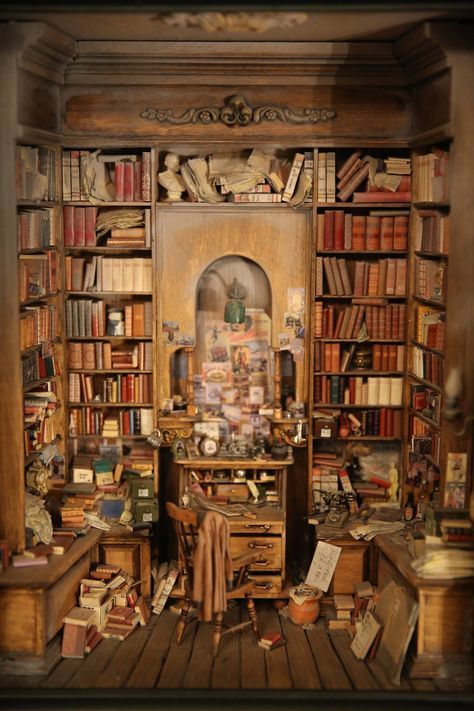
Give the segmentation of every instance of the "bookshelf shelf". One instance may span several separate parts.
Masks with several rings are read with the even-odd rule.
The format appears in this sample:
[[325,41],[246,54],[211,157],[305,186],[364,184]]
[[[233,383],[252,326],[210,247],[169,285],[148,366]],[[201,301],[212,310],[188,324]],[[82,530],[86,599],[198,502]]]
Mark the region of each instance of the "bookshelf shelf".
[[109,341],[117,343],[125,341],[153,341],[151,336],[109,336],[73,336],[65,338],[68,341],[104,341],[108,342]]
[[68,371],[70,373],[77,373],[98,374],[120,374],[126,373],[137,374],[137,372],[140,374],[150,374],[154,372],[151,369],[147,370],[136,367],[137,368],[129,367],[131,368],[119,369],[120,368],[112,369],[83,369],[69,368]]
[[436,430],[440,430],[440,425],[434,421],[429,418],[426,417],[420,413],[421,412],[412,408],[409,408],[409,412],[415,417],[416,417],[430,427],[436,429]]
[[366,376],[388,376],[393,377],[398,376],[403,377],[404,373],[400,371],[365,370],[327,371],[322,371],[315,371],[314,374],[316,376],[326,375],[330,376],[334,375],[339,376],[361,377]]
[[134,247],[126,246],[122,247],[100,246],[91,247],[85,246],[68,246],[64,248],[66,253],[79,253],[106,254],[112,253],[113,254],[135,252],[151,253],[152,247]]
[[128,297],[132,296],[141,297],[150,297],[154,294],[151,292],[136,292],[128,291],[130,292],[120,291],[68,291],[65,292],[66,296],[85,296],[92,297],[113,296]]
[[399,209],[404,209],[408,211],[410,208],[410,202],[356,202],[332,202],[330,203],[326,202],[324,203],[315,203],[315,208],[326,208],[363,209],[367,209],[367,208],[380,210]]
[[23,387],[23,391],[26,393],[45,383],[49,382],[57,377],[59,377],[59,374],[54,374],[56,375],[51,375],[34,381],[26,384]]
[[[312,405],[317,408],[332,409],[379,409],[383,408],[390,409],[401,409],[403,405],[375,405],[364,403],[366,404],[348,404],[325,402],[316,402]],[[313,413],[313,419],[315,416]]]
[[100,402],[96,401],[84,402],[73,402],[69,401],[67,405],[71,408],[93,407],[96,408],[142,408],[151,408],[153,404],[150,402]]
[[450,207],[450,203],[446,201],[440,202],[415,201],[412,203],[413,207],[424,209],[429,209],[448,208]]
[[420,251],[417,250],[413,253],[417,256],[430,259],[448,259],[449,255],[450,254],[438,252]]
[[415,295],[414,294],[413,298],[416,302],[432,307],[444,310],[446,309],[446,304],[443,302],[435,300],[429,299]]
[[71,440],[77,440],[86,439],[95,440],[100,439],[115,440],[119,439],[134,440],[146,440],[148,435],[130,434],[122,434],[115,436],[106,435],[98,434],[84,434],[70,435],[67,437]]
[[59,442],[61,438],[60,436],[56,436],[51,442],[44,443],[41,447],[37,449],[25,456],[25,467],[27,466],[37,459],[43,452],[47,448]]
[[417,341],[412,339],[411,344],[421,349],[426,351],[437,355],[441,357],[444,357],[444,352],[427,346]]
[[378,343],[399,344],[403,344],[405,341],[401,339],[368,339],[364,341],[360,342],[356,339],[341,339],[321,338],[317,338],[318,341],[325,343],[352,343],[371,344]]
[[[339,441],[373,441],[398,442],[402,440],[402,437],[389,436],[371,435],[360,435],[362,436],[334,437]],[[323,438],[313,435],[313,440],[325,439],[329,438]]]
[[425,385],[436,392],[440,394],[443,394],[443,389],[439,386],[434,384],[430,381],[422,378],[408,371],[407,376],[415,380],[419,383]]
[[47,207],[59,207],[60,203],[57,201],[49,201],[39,200],[41,201],[19,199],[21,200],[17,200],[17,206],[21,208],[22,207],[29,207],[41,209]]
[[20,307],[22,307],[30,305],[56,297],[57,297],[58,293],[59,292],[52,292],[54,293],[49,293],[29,299],[20,302]]
[[356,296],[355,294],[347,295],[336,295],[324,294],[317,297],[318,299],[333,300],[349,300],[356,299],[361,300],[365,298],[368,299],[398,300],[406,300],[406,295],[383,295],[367,296],[369,295]]
[[[108,201],[108,202],[100,204],[100,208],[115,207],[113,208],[122,207],[126,208],[133,207],[150,207],[150,202],[146,201]],[[77,201],[65,200],[64,205],[76,206],[79,207],[89,207],[87,206],[97,207],[97,205],[87,200],[81,200]]]
[[18,250],[18,255],[38,254],[42,254],[49,251],[57,251],[57,245],[48,245],[50,246],[31,248]]
[[[383,256],[390,258],[394,256],[407,256],[407,250],[366,250],[368,249],[360,250],[350,249],[334,250],[324,250],[318,251],[318,255],[324,256],[325,255],[336,255],[340,256],[347,255],[351,255],[376,256],[378,257]],[[378,298],[378,294],[377,296],[373,298]]]

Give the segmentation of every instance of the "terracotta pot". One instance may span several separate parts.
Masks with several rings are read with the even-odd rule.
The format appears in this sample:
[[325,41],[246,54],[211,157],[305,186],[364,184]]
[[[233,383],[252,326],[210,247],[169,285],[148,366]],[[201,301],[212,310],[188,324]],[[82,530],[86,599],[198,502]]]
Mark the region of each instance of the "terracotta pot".
[[302,605],[298,605],[290,596],[288,603],[288,611],[290,619],[294,624],[301,625],[312,623],[316,621],[319,615],[320,609],[320,600],[323,594],[323,591],[317,591],[316,595],[308,597],[303,603]]

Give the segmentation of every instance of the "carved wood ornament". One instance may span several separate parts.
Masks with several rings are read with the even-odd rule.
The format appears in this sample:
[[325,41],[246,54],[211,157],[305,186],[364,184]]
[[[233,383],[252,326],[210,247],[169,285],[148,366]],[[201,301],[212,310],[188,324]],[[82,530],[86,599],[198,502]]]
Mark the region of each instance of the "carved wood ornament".
[[290,108],[271,105],[252,108],[242,96],[231,96],[226,100],[226,105],[220,108],[213,107],[189,108],[180,116],[173,116],[173,109],[158,109],[148,108],[140,113],[140,117],[147,120],[156,120],[162,123],[166,122],[177,125],[199,122],[206,125],[220,121],[228,126],[246,126],[252,123],[257,124],[267,121],[279,121],[296,124],[325,122],[336,117],[336,111],[326,108],[305,108],[301,111],[297,111]]

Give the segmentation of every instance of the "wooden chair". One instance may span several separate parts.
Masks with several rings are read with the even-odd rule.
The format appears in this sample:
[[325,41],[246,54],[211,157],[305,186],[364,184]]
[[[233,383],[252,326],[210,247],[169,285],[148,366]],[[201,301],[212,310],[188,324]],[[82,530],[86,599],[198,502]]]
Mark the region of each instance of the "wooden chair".
[[[167,501],[166,506],[167,514],[173,522],[178,537],[179,571],[184,581],[185,596],[177,628],[177,639],[178,645],[182,639],[192,601],[193,579],[193,558],[198,536],[198,513],[188,509],[180,508],[173,503]],[[254,581],[248,578],[248,570],[250,565],[260,558],[258,554],[253,553],[233,560],[233,568],[238,570],[231,590],[226,592],[227,601],[238,598],[245,597],[249,617],[249,621],[230,627],[222,633],[223,621],[223,613],[215,613],[213,617],[213,656],[217,656],[221,635],[237,631],[251,625],[257,640],[260,639],[254,602],[252,596]]]

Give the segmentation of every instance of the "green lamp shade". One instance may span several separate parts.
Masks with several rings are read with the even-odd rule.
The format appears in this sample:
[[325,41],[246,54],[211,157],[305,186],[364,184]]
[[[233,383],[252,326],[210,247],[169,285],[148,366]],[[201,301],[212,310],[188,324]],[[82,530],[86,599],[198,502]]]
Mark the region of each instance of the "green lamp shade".
[[245,322],[245,308],[244,304],[241,300],[237,299],[232,299],[226,304],[224,316],[224,322],[232,324],[240,324]]

